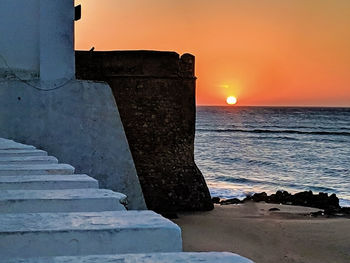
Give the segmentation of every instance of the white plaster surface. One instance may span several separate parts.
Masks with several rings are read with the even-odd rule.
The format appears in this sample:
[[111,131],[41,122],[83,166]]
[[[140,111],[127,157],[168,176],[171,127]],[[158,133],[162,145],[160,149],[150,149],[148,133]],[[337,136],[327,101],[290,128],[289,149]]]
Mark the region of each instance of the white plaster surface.
[[29,156],[19,157],[14,156],[10,157],[0,157],[0,165],[5,164],[48,164],[52,163],[53,164],[57,164],[58,162],[57,158],[56,158],[52,156]]
[[103,189],[70,189],[68,190],[2,190],[0,193],[0,213],[30,213],[53,212],[90,212],[126,210],[124,204],[126,204],[126,196],[123,194]]
[[[59,89],[45,92],[36,90],[18,81],[0,81],[0,137],[8,138],[46,150],[63,162],[73,165],[78,173],[87,174],[99,180],[100,186],[108,189],[127,194],[129,203],[128,209],[147,209],[143,196],[132,157],[112,91],[108,84],[85,81],[74,81]],[[0,156],[27,155],[31,156],[38,155],[38,152],[21,152],[6,153],[0,151]],[[31,84],[38,84],[34,80]]]
[[13,73],[23,79],[31,79],[40,77],[44,80],[67,79],[74,78],[75,73],[74,50],[74,0],[0,0],[0,7],[0,78],[7,78]]
[[[47,156],[47,152],[40,150],[34,149],[8,150],[1,150],[0,148],[0,157],[13,157],[32,156]],[[0,95],[1,93],[1,82],[0,84]],[[0,132],[1,130],[2,129],[6,129],[3,127],[1,127]],[[1,94],[0,96],[0,101],[1,99]],[[0,122],[1,124],[1,119]]]
[[41,80],[70,79],[75,78],[75,65],[74,42],[74,0],[40,0],[40,76]]
[[[170,221],[151,211],[125,211],[126,196],[109,190],[97,189],[99,183],[88,175],[42,175],[0,176],[0,263],[17,263],[21,262],[34,263],[60,263],[67,262],[88,263],[99,262],[148,263],[212,262],[231,263],[253,263],[250,261],[233,253],[182,253],[181,229]],[[6,163],[26,159],[44,158],[40,157],[0,157]],[[44,165],[2,165],[2,167],[35,167]],[[0,139],[0,144],[15,145]],[[74,187],[73,183],[83,189],[68,189]],[[175,253],[151,253],[147,252],[177,252]],[[149,253],[147,254],[121,254],[123,253]],[[37,186],[39,190],[27,190]],[[51,190],[61,186],[63,190]],[[18,190],[3,190],[11,187]],[[118,212],[114,210],[123,210]]]
[[86,175],[81,175],[75,174],[73,175],[49,175],[51,176],[43,175],[5,176],[0,176],[0,190],[48,190],[71,189],[87,189],[91,188],[96,189],[98,188],[98,181],[95,179]]
[[65,164],[27,164],[29,165],[21,164],[0,164],[0,176],[7,175],[7,176],[12,175],[46,175],[63,174],[61,175],[68,174],[74,174],[75,169],[71,165]]
[[0,263],[72,263],[70,262],[79,263],[253,263],[253,261],[242,257],[236,254],[225,252],[217,253],[219,252],[204,252],[202,253],[160,253],[138,254],[103,255],[91,256],[62,257],[46,258],[19,259],[7,260],[0,260]]
[[66,256],[104,254],[133,253],[168,252],[179,252],[182,250],[181,231],[177,225],[155,213],[151,211],[115,211],[117,212],[81,213],[46,213],[24,214],[6,214],[0,215],[0,253],[2,259],[15,258],[43,257],[48,256]]
[[[13,71],[22,78],[29,78],[38,77],[39,73],[39,16],[40,0],[0,0],[0,56],[4,58]],[[0,78],[6,76],[7,67],[0,57]]]

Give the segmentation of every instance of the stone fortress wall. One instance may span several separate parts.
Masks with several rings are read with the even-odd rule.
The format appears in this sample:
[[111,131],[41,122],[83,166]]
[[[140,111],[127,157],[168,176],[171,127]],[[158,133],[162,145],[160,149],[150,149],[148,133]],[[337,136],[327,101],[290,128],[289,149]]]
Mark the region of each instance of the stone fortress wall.
[[118,51],[100,52],[76,51],[76,73],[78,79],[106,81],[112,89],[115,97],[132,154],[148,208],[160,212],[164,211],[195,210],[209,210],[213,208],[208,189],[203,176],[194,161],[195,109],[195,87],[196,81],[194,69],[195,61],[194,56],[186,54],[180,57],[176,52],[141,51]]

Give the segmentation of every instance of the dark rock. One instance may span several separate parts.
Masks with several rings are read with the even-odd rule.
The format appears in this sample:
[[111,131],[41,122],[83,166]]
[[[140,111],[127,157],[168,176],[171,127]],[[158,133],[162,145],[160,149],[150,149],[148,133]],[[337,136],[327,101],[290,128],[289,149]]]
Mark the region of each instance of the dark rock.
[[285,204],[287,204],[289,202],[291,202],[291,194],[286,191],[277,191],[276,194],[273,194],[268,197],[268,201],[266,202],[270,203]]
[[251,196],[250,194],[246,196],[243,200],[243,202],[250,201],[252,200],[252,194]]
[[317,208],[324,209],[326,214],[332,215],[341,211],[341,207],[339,205],[339,200],[335,194],[330,195],[329,197],[327,193],[322,193],[315,194],[311,191],[305,191],[297,193],[293,195],[285,191],[277,191],[276,193],[269,196],[264,192],[255,194],[251,196],[247,196],[243,201],[251,201],[259,202],[264,201],[268,203],[284,204],[291,205],[312,207]]
[[350,207],[343,207],[340,209],[341,213],[343,213],[349,215],[350,215]]
[[212,201],[214,204],[219,204],[220,202],[220,198],[218,197],[214,197],[213,196]]
[[328,198],[329,206],[331,206],[337,208],[341,207],[339,205],[339,198],[335,195],[337,194],[333,194]]
[[229,199],[223,200],[219,203],[222,205],[236,204],[240,204],[244,202],[236,198],[232,198],[234,199]]
[[335,208],[331,206],[330,207],[324,210],[324,215],[328,216],[329,217],[345,217],[350,218],[350,207],[345,207]]
[[322,211],[316,211],[318,212],[314,212],[310,213],[311,216],[316,217],[320,216],[324,216],[326,214]]
[[265,201],[266,203],[267,199],[267,194],[264,192],[260,193],[256,193],[252,196],[252,200],[256,202],[260,202]]
[[294,195],[292,199],[292,204],[295,205],[302,206],[315,207],[311,205],[313,204],[313,195],[312,191],[303,191],[305,192],[301,192],[294,194]]
[[270,208],[269,211],[280,211],[280,209],[278,208]]
[[311,192],[313,191],[309,191],[307,192],[303,192],[297,193],[293,196],[292,200],[292,204],[295,205],[307,206],[312,207],[328,210],[336,210],[340,208],[339,203],[339,199],[335,196],[337,195],[333,194],[329,197],[327,193],[322,193],[322,192],[316,195]]

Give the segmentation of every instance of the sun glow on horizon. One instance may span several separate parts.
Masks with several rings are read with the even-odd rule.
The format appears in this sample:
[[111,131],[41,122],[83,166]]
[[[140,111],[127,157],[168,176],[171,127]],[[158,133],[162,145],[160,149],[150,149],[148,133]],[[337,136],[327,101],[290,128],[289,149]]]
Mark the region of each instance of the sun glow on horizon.
[[235,105],[237,102],[237,98],[233,96],[228,96],[226,100],[227,104],[231,105]]
[[168,50],[175,51],[179,54],[190,53],[196,56],[195,66],[197,79],[196,101],[198,105],[213,105],[228,106],[226,99],[229,95],[238,98],[237,104],[243,106],[325,106],[350,107],[350,51],[349,47],[350,43],[350,0],[333,0],[259,1],[223,1],[219,2],[198,0],[185,1],[137,0],[132,1],[112,0],[76,0],[75,4],[82,4],[84,10],[82,19],[76,23],[76,49],[89,50],[93,47],[97,50]]

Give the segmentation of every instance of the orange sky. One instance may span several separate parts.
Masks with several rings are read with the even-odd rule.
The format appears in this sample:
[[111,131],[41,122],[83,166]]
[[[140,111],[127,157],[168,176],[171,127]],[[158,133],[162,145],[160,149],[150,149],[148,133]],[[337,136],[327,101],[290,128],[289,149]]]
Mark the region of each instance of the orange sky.
[[196,55],[197,105],[226,105],[226,96],[233,95],[238,98],[238,105],[350,106],[350,0],[197,0],[75,0],[76,4],[81,3],[83,10],[82,20],[76,23],[76,49],[89,49],[93,46],[98,50],[144,49],[176,51],[181,54],[187,52]]

